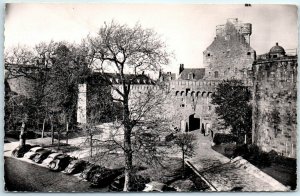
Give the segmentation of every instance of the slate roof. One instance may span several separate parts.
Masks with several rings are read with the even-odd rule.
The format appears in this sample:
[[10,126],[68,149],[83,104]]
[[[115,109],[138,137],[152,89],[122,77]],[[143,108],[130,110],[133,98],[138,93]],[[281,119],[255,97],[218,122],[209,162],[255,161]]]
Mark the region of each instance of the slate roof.
[[[205,74],[205,68],[186,68],[180,73],[179,78],[179,79],[184,80],[198,80],[203,79],[203,78]],[[193,78],[189,78],[189,74],[192,74]]]
[[[111,83],[116,84],[121,84],[120,77],[118,74],[114,73],[93,73],[93,75],[88,78],[88,83],[94,83],[92,84],[99,83],[105,83],[106,80],[107,82],[107,78]],[[151,85],[156,84],[154,83],[156,82],[146,75],[142,74],[138,75],[132,74],[125,74],[125,78],[128,83],[131,79],[131,84],[142,84],[140,85],[146,84]]]
[[163,73],[160,75],[160,79],[163,81],[168,81],[177,79],[176,78],[176,74],[174,73],[167,72],[169,73]]

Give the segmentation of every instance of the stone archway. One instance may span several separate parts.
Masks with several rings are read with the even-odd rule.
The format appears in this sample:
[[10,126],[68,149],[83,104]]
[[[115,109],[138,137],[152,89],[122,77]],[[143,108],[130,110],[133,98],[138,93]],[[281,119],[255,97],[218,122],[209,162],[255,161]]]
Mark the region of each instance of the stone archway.
[[189,131],[193,131],[199,129],[200,129],[200,118],[195,118],[195,114],[191,114],[189,117]]

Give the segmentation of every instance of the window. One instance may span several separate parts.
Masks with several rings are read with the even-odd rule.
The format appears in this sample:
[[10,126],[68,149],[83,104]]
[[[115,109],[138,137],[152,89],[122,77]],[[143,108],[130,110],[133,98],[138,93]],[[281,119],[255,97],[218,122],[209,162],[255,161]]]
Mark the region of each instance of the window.
[[207,56],[210,57],[210,53],[208,53]]
[[217,78],[218,78],[218,71],[215,71],[214,73],[214,77]]
[[247,52],[247,55],[251,55],[251,52]]
[[188,76],[188,80],[194,79],[194,74],[193,73],[189,73]]
[[211,106],[208,106],[208,110],[210,111],[211,110]]

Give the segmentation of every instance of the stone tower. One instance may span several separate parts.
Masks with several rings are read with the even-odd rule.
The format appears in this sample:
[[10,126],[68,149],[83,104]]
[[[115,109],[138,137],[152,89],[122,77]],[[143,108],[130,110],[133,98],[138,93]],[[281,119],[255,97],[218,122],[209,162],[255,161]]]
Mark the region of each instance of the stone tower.
[[213,80],[234,79],[246,79],[250,77],[252,64],[256,57],[256,52],[251,48],[250,43],[250,37],[252,30],[252,25],[249,23],[242,23],[235,18],[233,19],[227,19],[226,24],[222,25],[218,25],[216,28],[216,36],[211,44],[203,53],[203,62],[206,68],[205,79]]

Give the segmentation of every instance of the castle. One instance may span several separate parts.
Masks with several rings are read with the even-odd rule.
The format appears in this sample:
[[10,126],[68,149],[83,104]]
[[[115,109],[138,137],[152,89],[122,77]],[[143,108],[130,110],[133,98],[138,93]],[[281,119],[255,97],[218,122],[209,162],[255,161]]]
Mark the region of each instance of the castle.
[[237,79],[242,80],[243,84],[249,87],[252,92],[252,106],[253,110],[252,119],[252,143],[255,143],[265,151],[269,151],[274,150],[281,155],[296,158],[296,138],[297,124],[296,120],[297,76],[297,53],[289,54],[277,43],[268,53],[257,56],[255,51],[250,47],[250,37],[252,30],[252,25],[249,23],[242,23],[235,19],[228,19],[226,24],[216,26],[216,36],[211,44],[203,53],[204,58],[203,61],[205,68],[191,69],[186,69],[182,63],[179,67],[179,75],[177,79],[172,78],[170,73],[165,74],[162,80],[169,82],[173,101],[174,112],[181,114],[180,119],[180,127],[182,131],[191,131],[204,127],[207,134],[212,134],[213,128],[213,122],[215,118],[214,105],[210,104],[211,96],[214,92],[217,85],[223,80]]
[[[250,38],[252,31],[252,25],[249,23],[242,23],[235,18],[233,19],[227,19],[226,24],[216,26],[216,36],[212,42],[203,53],[203,64],[205,68],[186,68],[184,64],[179,64],[179,72],[177,78],[175,73],[160,73],[159,80],[169,86],[169,98],[172,104],[165,107],[171,108],[172,112],[177,114],[175,125],[183,131],[192,131],[204,128],[206,133],[212,135],[214,119],[216,119],[215,106],[211,104],[211,96],[213,95],[218,84],[224,80],[237,79],[242,80],[243,84],[249,87],[253,95],[252,100],[253,111],[252,116],[252,142],[256,144],[266,151],[274,150],[282,155],[295,158],[296,156],[296,99],[297,91],[296,87],[297,69],[297,54],[288,54],[282,47],[277,44],[271,48],[269,52],[265,54],[257,56],[255,51],[250,44]],[[93,90],[93,86],[100,86],[105,87],[97,77],[95,73],[91,80],[79,86],[77,121],[80,123],[87,123],[92,112],[97,112],[97,107],[91,106],[90,102],[95,98],[94,94],[98,92],[98,88]],[[143,75],[136,79],[132,88],[132,93],[150,88],[157,88],[156,84],[148,77]],[[16,83],[13,78],[7,81],[12,90],[21,88],[22,84],[20,82]],[[119,83],[117,78],[112,76],[110,81],[118,87]],[[101,93],[111,93],[110,89],[106,89]]]
[[203,63],[205,68],[187,69],[180,63],[178,80],[169,80],[172,97],[174,101],[174,111],[180,111],[182,118],[180,124],[182,131],[190,131],[204,127],[207,134],[211,133],[212,124],[214,119],[214,105],[211,104],[211,96],[214,92],[218,84],[224,80],[231,79],[238,79],[243,81],[244,85],[252,87],[252,65],[256,58],[256,52],[250,47],[250,37],[252,30],[251,24],[239,22],[236,18],[233,19],[228,19],[226,24],[216,26],[216,36],[211,44],[203,53]]

